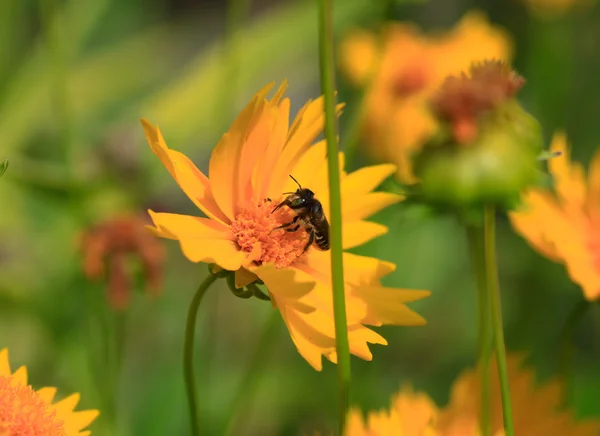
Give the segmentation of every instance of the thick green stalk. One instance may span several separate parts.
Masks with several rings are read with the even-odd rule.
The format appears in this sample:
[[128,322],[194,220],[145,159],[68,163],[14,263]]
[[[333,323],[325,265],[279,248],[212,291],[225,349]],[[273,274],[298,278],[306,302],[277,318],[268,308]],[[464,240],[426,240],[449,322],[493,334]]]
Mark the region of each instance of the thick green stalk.
[[225,435],[233,435],[238,434],[238,425],[243,417],[242,413],[247,405],[255,394],[263,375],[265,374],[263,365],[273,346],[276,343],[275,336],[280,325],[280,316],[278,311],[273,309],[266,322],[260,337],[257,342],[250,364],[246,371],[240,384],[229,413]]
[[477,365],[480,372],[480,406],[479,417],[480,431],[482,436],[490,436],[492,433],[491,422],[491,389],[490,366],[491,349],[490,310],[490,306],[487,291],[486,269],[484,243],[483,233],[479,227],[467,225],[467,234],[470,251],[471,264],[475,275],[478,295],[478,360]]
[[346,416],[349,402],[351,375],[350,356],[346,315],[343,266],[341,194],[336,123],[334,84],[334,64],[332,12],[332,0],[319,0],[319,43],[321,90],[324,96],[325,110],[325,136],[327,145],[328,174],[330,201],[331,245],[331,268],[333,292],[333,299],[338,366],[339,388],[339,434],[344,435]]
[[196,319],[199,306],[205,293],[212,283],[218,279],[217,275],[209,274],[199,286],[189,306],[185,332],[183,362],[185,383],[190,412],[192,435],[196,436],[200,434],[200,429],[198,413],[198,405],[195,387],[194,364],[193,359],[194,339],[196,328]]
[[491,304],[492,323],[494,343],[500,383],[503,415],[504,427],[506,436],[514,436],[514,428],[507,363],[503,330],[501,302],[496,255],[495,230],[495,208],[492,206],[485,206],[484,221],[484,236],[487,289]]

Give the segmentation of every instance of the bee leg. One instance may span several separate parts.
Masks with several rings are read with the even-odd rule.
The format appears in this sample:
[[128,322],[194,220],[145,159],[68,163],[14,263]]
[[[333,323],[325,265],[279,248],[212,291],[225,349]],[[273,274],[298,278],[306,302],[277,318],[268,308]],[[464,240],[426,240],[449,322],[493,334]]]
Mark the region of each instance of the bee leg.
[[304,254],[313,243],[315,238],[315,231],[313,230],[312,229],[309,233],[309,239],[307,243],[304,248],[303,253]]
[[294,232],[298,230],[300,226],[300,224],[298,224],[292,228],[286,228],[285,231],[288,232]]
[[295,224],[300,217],[299,215],[298,215],[294,217],[292,221],[285,223],[279,226],[272,229],[271,232],[275,230],[282,229],[284,229]]
[[285,200],[279,204],[272,210],[271,214],[272,214],[279,209],[284,206],[290,206],[290,201],[286,199],[287,200]]

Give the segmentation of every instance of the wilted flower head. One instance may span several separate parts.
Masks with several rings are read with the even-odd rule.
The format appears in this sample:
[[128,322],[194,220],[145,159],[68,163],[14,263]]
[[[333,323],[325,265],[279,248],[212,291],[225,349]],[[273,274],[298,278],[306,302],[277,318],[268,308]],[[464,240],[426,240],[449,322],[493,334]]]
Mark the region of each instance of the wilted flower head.
[[[178,240],[185,256],[191,261],[213,263],[224,270],[235,272],[235,284],[240,289],[260,279],[268,289],[272,304],[279,310],[301,355],[316,369],[321,370],[323,356],[336,363],[335,337],[330,270],[330,253],[308,244],[309,236],[302,221],[294,221],[297,215],[288,205],[275,209],[289,194],[299,189],[290,174],[305,188],[310,189],[321,203],[325,217],[329,217],[329,194],[325,141],[312,145],[324,124],[323,98],[307,103],[289,124],[290,100],[283,97],[287,86],[284,82],[270,100],[266,98],[272,84],[258,92],[212,151],[207,178],[184,154],[168,148],[160,131],[146,120],[142,120],[148,142],[184,192],[209,218],[150,212],[154,225],[153,232],[158,236]],[[395,269],[394,265],[377,259],[344,253],[344,264],[347,316],[351,352],[366,360],[373,358],[367,343],[386,344],[386,340],[365,325],[379,326],[383,324],[411,325],[424,324],[424,319],[406,307],[405,303],[423,298],[428,292],[381,287],[380,278]],[[392,164],[366,167],[350,174],[342,171],[341,178],[344,249],[358,246],[386,232],[387,227],[365,220],[373,213],[402,199],[394,194],[371,191],[396,170]]]
[[517,203],[521,191],[538,182],[541,176],[539,157],[542,151],[542,139],[541,128],[536,120],[522,109],[514,97],[525,81],[501,61],[492,60],[474,64],[469,71],[446,79],[438,92],[432,99],[431,106],[439,121],[439,131],[415,157],[415,174],[419,180],[419,189],[425,201],[461,209],[480,208],[484,203],[510,209]]
[[[424,393],[416,393],[409,389],[403,389],[394,397],[389,411],[369,412],[365,422],[359,410],[350,411],[347,423],[347,436],[481,436],[479,429],[479,395],[481,378],[475,370],[466,370],[454,383],[451,391],[449,404],[443,408],[439,408]],[[508,365],[515,429],[515,435],[540,436],[558,435],[565,436],[596,436],[600,430],[600,420],[592,420],[577,422],[570,411],[560,409],[562,385],[557,379],[537,387],[534,372],[523,367],[523,357],[518,355],[509,355]],[[501,395],[496,366],[492,364],[491,402],[492,434],[496,436],[504,436],[502,416]]]
[[144,284],[149,294],[156,295],[162,290],[163,273],[163,266],[165,254],[163,245],[145,230],[147,222],[143,219],[135,216],[124,216],[102,222],[84,233],[81,243],[84,259],[84,272],[89,279],[96,280],[106,276],[109,303],[117,310],[125,309],[129,303],[134,282],[133,274],[129,269],[130,259],[142,265]]
[[557,156],[548,161],[549,169],[554,181],[554,192],[548,189],[534,188],[524,193],[521,208],[509,215],[511,223],[516,231],[526,238],[530,245],[543,255],[556,262],[564,264],[571,279],[582,287],[586,300],[598,300],[600,296],[600,202],[600,152],[597,152],[590,166],[589,175],[586,180],[585,171],[581,164],[571,161],[566,136],[561,132],[554,136],[550,151]]
[[27,435],[36,436],[85,436],[92,433],[84,430],[99,414],[98,410],[75,411],[80,398],[79,394],[74,394],[58,402],[52,403],[56,393],[56,388],[48,387],[42,388],[36,391],[28,384],[26,367],[22,367],[13,373],[10,368],[7,348],[0,350],[0,436],[23,436]]
[[357,86],[367,87],[363,124],[363,136],[370,154],[383,161],[391,161],[398,165],[397,178],[404,183],[416,183],[412,168],[411,156],[436,132],[438,124],[430,109],[429,102],[445,79],[451,75],[457,75],[468,68],[475,61],[485,58],[495,58],[503,60],[510,60],[512,50],[509,37],[504,31],[490,24],[482,13],[472,12],[463,17],[454,29],[440,34],[422,34],[416,27],[406,23],[388,23],[381,36],[362,31],[353,32],[343,41],[341,49],[341,61],[343,73]]

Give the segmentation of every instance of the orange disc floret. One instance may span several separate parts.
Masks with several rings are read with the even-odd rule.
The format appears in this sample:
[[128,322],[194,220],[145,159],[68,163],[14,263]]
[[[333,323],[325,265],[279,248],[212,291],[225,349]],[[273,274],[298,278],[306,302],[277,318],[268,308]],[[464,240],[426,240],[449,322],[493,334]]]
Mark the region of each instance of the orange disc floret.
[[16,382],[12,377],[0,376],[0,436],[62,436],[66,435],[63,422],[56,417],[56,412],[50,409],[48,404],[28,385],[22,385]]
[[[304,248],[308,240],[308,235],[301,227],[296,231],[287,231],[275,228],[291,221],[295,216],[293,212],[286,208],[282,208],[272,213],[276,203],[265,200],[253,208],[246,208],[237,215],[231,227],[234,235],[241,250],[250,253],[259,245],[260,250],[255,261],[258,266],[264,263],[272,263],[278,268],[288,267],[304,254]],[[289,229],[294,228],[290,225]]]

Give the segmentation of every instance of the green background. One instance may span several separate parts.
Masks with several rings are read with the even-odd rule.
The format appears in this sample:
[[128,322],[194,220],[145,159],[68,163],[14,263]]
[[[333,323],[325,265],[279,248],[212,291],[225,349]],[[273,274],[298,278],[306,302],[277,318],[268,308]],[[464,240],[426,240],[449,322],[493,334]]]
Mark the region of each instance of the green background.
[[[224,51],[225,1],[9,0],[0,2],[0,159],[9,158],[10,166],[0,183],[0,347],[9,346],[12,366],[27,365],[32,386],[58,386],[60,395],[81,392],[80,408],[100,408],[103,414],[91,426],[94,435],[159,435],[188,433],[188,417],[181,367],[184,319],[194,291],[207,267],[187,262],[174,242],[164,241],[168,249],[163,294],[155,300],[138,291],[127,314],[117,316],[106,307],[103,283],[91,283],[83,276],[76,238],[84,228],[125,211],[143,212],[147,209],[195,214],[193,206],[147,147],[138,118],[145,117],[160,125],[170,146],[186,153],[205,171],[212,147],[254,92],[269,82],[288,78],[293,112],[319,92],[316,1],[251,1],[249,19],[230,34],[233,50]],[[389,342],[388,347],[374,346],[372,363],[353,358],[352,402],[366,409],[388,407],[390,396],[406,381],[429,393],[441,406],[446,403],[454,377],[474,363],[477,335],[476,295],[468,261],[464,231],[453,218],[435,216],[420,206],[400,204],[372,218],[391,227],[388,234],[353,251],[395,262],[398,270],[385,278],[385,285],[432,290],[432,297],[411,305],[428,320],[427,326],[414,328],[387,327],[379,329]],[[321,373],[315,372],[296,351],[280,319],[270,325],[272,310],[267,302],[234,298],[222,282],[209,291],[199,313],[196,355],[202,425],[208,434],[222,434],[232,414],[238,419],[233,434],[293,434],[334,428],[337,396],[335,366],[326,362]],[[545,23],[533,18],[520,2],[503,0],[476,1],[444,0],[407,4],[370,0],[335,0],[336,38],[355,26],[374,27],[385,8],[389,18],[415,21],[426,29],[450,28],[469,8],[486,10],[492,21],[511,31],[516,43],[515,67],[527,80],[521,103],[542,122],[547,142],[556,129],[566,129],[573,144],[573,158],[587,164],[600,142],[600,7]],[[563,267],[536,255],[501,216],[499,226],[499,262],[507,347],[527,352],[542,382],[557,372],[561,330],[570,311],[583,299],[580,287],[570,282]],[[600,307],[594,307],[581,320],[574,335],[575,357],[570,392],[573,406],[580,417],[600,416]],[[260,336],[270,324],[268,347],[257,362],[261,371],[253,389],[244,390],[243,405],[232,407]],[[359,96],[339,78],[340,96],[349,104],[340,122],[342,141]],[[114,344],[106,339],[122,321],[124,353],[121,369],[113,367]],[[71,173],[85,180],[85,192],[73,186]],[[351,168],[369,163],[361,154]],[[114,404],[107,400],[116,378]]]

